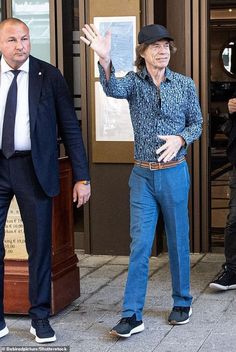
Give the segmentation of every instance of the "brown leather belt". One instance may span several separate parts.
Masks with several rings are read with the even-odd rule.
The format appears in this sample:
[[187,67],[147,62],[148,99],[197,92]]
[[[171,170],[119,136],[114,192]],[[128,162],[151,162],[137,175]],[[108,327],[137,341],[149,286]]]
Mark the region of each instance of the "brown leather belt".
[[151,170],[159,170],[173,167],[185,161],[185,157],[184,157],[180,159],[175,161],[163,162],[159,163],[155,162],[148,162],[135,160],[135,165],[137,165],[141,167],[150,169]]

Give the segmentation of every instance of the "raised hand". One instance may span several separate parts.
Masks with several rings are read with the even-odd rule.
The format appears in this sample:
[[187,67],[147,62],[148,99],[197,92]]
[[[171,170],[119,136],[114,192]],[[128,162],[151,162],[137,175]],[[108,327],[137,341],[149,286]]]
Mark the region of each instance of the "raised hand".
[[94,50],[99,57],[100,61],[103,60],[108,63],[109,61],[110,63],[111,42],[111,33],[110,31],[106,32],[105,36],[103,37],[96,28],[93,24],[87,25],[89,24],[85,24],[82,30],[85,35],[86,36],[81,36],[80,38],[83,42]]

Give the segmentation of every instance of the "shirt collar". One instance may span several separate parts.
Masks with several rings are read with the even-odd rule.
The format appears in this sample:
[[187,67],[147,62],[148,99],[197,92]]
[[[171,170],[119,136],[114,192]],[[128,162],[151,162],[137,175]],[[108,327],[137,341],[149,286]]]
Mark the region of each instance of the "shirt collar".
[[[142,79],[146,79],[146,78],[150,79],[151,78],[146,68],[146,66],[144,66],[142,70],[138,72],[138,74]],[[170,82],[173,78],[174,73],[167,67],[165,71],[165,78],[168,82],[168,79]]]
[[[1,72],[4,73],[8,72],[14,69],[8,65],[3,56],[1,58]],[[27,58],[27,59],[18,69],[20,70],[28,73],[29,71],[29,58]]]

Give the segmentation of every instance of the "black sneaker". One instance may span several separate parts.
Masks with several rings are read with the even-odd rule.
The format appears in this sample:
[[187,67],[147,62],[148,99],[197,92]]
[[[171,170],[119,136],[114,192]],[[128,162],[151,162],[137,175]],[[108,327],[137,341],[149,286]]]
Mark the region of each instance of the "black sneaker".
[[233,271],[229,270],[226,269],[228,268],[224,268],[223,272],[218,276],[218,278],[209,284],[209,287],[216,290],[224,290],[224,291],[232,289],[236,289],[236,275]]
[[144,322],[143,324],[142,320],[138,321],[137,322],[136,317],[135,313],[132,317],[122,318],[116,326],[111,329],[110,334],[116,336],[125,337],[129,337],[133,334],[138,333],[144,330]]
[[33,319],[31,323],[30,333],[34,335],[35,337],[35,341],[39,343],[47,343],[56,341],[56,336],[54,331],[51,327],[49,323],[48,319]]
[[189,322],[189,318],[192,314],[192,308],[190,307],[186,307],[174,306],[171,313],[170,314],[168,320],[169,324],[174,325],[181,325],[185,324]]
[[9,331],[4,320],[1,320],[0,323],[0,338],[1,338],[5,336],[9,333]]

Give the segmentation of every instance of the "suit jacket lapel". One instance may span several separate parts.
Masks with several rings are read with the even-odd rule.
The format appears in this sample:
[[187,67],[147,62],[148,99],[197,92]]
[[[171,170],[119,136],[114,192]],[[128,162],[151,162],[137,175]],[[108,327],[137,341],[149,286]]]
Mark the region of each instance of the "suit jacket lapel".
[[42,87],[43,76],[43,72],[42,68],[41,68],[38,60],[31,56],[30,55],[29,62],[29,107],[30,125],[31,133],[34,129],[35,125],[37,116],[37,112],[40,95]]

